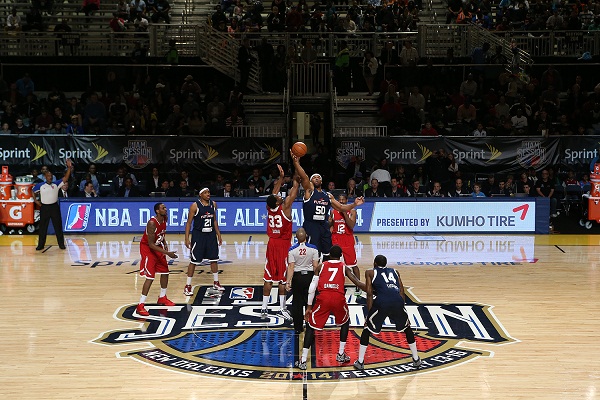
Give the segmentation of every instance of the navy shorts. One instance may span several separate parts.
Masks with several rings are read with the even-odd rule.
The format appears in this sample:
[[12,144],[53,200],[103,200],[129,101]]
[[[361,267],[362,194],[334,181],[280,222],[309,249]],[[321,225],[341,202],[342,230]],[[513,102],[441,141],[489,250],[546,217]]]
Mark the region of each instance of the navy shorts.
[[405,330],[409,325],[408,317],[405,307],[393,302],[379,304],[375,301],[367,317],[367,328],[371,333],[376,334],[380,333],[386,317],[389,317],[392,323],[395,323],[396,331],[401,332]]
[[204,233],[194,230],[192,233],[190,259],[190,263],[198,265],[204,260],[207,259],[212,262],[218,261],[219,257],[219,248],[217,238],[215,232],[208,233]]
[[332,242],[331,233],[328,222],[324,224],[320,222],[316,223],[317,222],[304,221],[303,227],[305,230],[308,237],[308,243],[315,245],[319,251],[324,255],[328,255],[332,246]]

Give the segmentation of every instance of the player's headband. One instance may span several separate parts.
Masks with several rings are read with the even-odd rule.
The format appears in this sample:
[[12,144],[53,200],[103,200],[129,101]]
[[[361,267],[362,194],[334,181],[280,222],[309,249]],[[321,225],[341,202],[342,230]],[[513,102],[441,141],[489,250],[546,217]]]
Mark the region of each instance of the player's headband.
[[206,191],[209,191],[209,188],[205,187],[206,188],[201,189],[199,193],[200,194],[201,194]]
[[317,173],[316,173],[312,175],[311,176],[310,178],[311,182],[314,177],[318,177],[322,179],[321,175]]

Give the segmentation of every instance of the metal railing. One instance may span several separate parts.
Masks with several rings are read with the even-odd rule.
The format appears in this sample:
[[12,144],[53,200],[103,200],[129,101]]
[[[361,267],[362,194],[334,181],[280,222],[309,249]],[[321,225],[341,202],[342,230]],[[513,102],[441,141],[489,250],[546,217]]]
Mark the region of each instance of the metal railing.
[[241,126],[233,126],[233,137],[237,138],[248,137],[283,137],[286,131],[284,125],[256,125],[258,126],[250,125],[243,125]]
[[334,137],[362,137],[366,136],[377,137],[382,137],[387,136],[387,126],[337,126],[334,131]]
[[299,63],[293,63],[291,66],[291,83],[290,94],[294,96],[299,95],[320,95],[329,94],[328,83],[330,67],[330,63],[313,63],[309,64]]

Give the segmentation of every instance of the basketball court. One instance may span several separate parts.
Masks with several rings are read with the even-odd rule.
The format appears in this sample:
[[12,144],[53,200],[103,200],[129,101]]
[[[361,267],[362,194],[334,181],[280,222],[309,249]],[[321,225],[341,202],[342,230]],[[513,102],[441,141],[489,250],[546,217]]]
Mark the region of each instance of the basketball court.
[[351,310],[352,325],[347,349],[352,361],[342,366],[334,362],[338,341],[337,330],[324,330],[309,356],[309,367],[305,374],[292,366],[302,339],[293,335],[291,325],[278,316],[275,295],[268,322],[259,320],[266,235],[225,234],[220,256],[221,283],[228,288],[221,298],[211,297],[206,285],[213,282],[208,265],[199,267],[194,278],[195,296],[188,299],[182,294],[188,257],[181,234],[166,234],[171,246],[181,257],[172,264],[167,296],[178,305],[170,308],[152,306],[159,292],[158,280],[151,289],[147,304],[152,316],[144,320],[132,314],[144,280],[138,276],[139,235],[67,235],[67,250],[60,250],[52,235],[44,252],[36,252],[37,236],[0,236],[0,273],[5,304],[0,373],[0,398],[9,399],[109,398],[114,399],[348,399],[358,396],[369,399],[434,398],[510,399],[595,399],[600,397],[600,347],[596,342],[600,328],[600,235],[358,235],[356,248],[361,272],[372,266],[374,255],[384,254],[409,288],[409,310],[424,368],[412,369],[403,336],[388,329],[371,342],[363,373],[355,373],[353,367],[362,328],[364,299],[354,296],[354,289],[347,281],[347,297]]

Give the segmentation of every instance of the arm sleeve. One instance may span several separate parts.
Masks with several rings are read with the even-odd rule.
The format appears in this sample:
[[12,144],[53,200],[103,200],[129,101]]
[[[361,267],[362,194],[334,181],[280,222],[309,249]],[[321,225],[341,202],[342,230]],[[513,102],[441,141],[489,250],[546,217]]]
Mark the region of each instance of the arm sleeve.
[[319,276],[313,276],[313,278],[310,285],[308,295],[308,299],[307,303],[309,306],[313,306],[312,305],[317,287],[319,278]]

